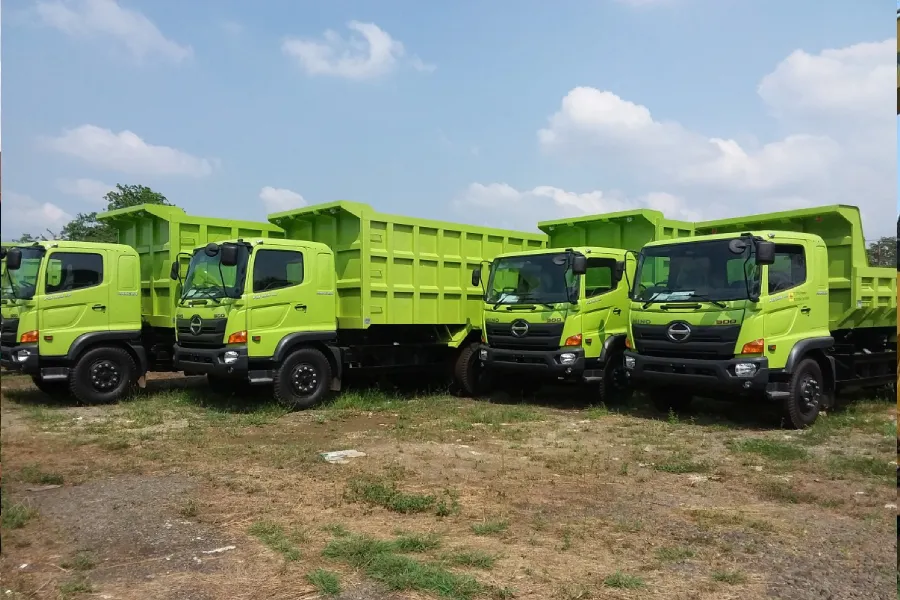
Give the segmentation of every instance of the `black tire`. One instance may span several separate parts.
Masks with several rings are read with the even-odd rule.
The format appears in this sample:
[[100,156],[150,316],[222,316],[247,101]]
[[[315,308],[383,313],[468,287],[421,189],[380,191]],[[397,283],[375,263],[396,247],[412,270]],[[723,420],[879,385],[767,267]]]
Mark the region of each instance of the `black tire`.
[[786,424],[795,429],[803,429],[813,424],[816,420],[822,407],[828,405],[828,400],[825,383],[820,366],[814,359],[808,358],[800,362],[791,377],[788,388],[789,395],[784,402],[783,411]]
[[70,374],[69,381],[69,388],[73,396],[82,404],[104,404],[118,401],[132,389],[137,379],[137,368],[131,355],[125,349],[113,347],[101,347],[88,350],[79,358]]
[[680,412],[686,411],[690,406],[692,401],[692,395],[683,390],[676,388],[666,390],[658,389],[652,389],[649,393],[651,402],[655,408],[659,411],[667,414],[671,411]]
[[284,406],[295,410],[309,408],[323,401],[329,393],[332,377],[331,365],[323,353],[313,348],[301,348],[290,355],[277,367],[274,378],[274,394],[277,401]]
[[633,394],[633,389],[630,385],[624,363],[624,355],[622,352],[613,354],[604,366],[603,372],[603,376],[598,386],[598,397],[600,402],[606,406],[619,405],[628,402],[631,398]]
[[461,349],[454,366],[454,384],[460,390],[461,394],[470,397],[476,397],[490,391],[490,380],[478,357],[479,344],[471,344]]
[[67,380],[45,381],[41,380],[39,376],[32,376],[32,381],[39,391],[52,398],[63,398],[69,396],[69,383]]

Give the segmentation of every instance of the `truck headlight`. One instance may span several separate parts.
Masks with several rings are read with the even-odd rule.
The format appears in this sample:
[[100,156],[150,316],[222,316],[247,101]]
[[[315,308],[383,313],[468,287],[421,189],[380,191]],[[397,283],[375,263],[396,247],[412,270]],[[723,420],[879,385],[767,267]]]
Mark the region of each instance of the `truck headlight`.
[[624,359],[624,365],[626,369],[632,369],[636,366],[636,361],[634,357],[630,356],[625,356]]
[[239,356],[238,352],[234,351],[226,351],[224,354],[224,360],[223,358],[225,364],[233,364],[238,360]]
[[756,374],[757,370],[757,365],[753,363],[739,363],[734,366],[735,372],[736,377],[751,377]]
[[561,364],[566,365],[574,363],[576,359],[576,355],[573,353],[561,353],[559,359]]
[[479,359],[483,361],[486,361],[488,357],[488,353],[486,349],[481,349],[479,352]]

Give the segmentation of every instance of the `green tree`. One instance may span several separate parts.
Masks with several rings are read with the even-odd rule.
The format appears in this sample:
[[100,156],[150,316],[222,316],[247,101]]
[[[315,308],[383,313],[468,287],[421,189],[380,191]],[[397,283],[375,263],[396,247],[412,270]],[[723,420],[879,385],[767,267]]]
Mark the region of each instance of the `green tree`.
[[869,264],[873,266],[888,267],[897,267],[897,236],[891,236],[889,237],[883,237],[872,243],[868,246],[868,252]]
[[[74,219],[65,225],[60,233],[60,238],[75,241],[108,242],[113,243],[117,241],[117,234],[114,228],[97,220],[97,211],[88,213],[78,213]],[[145,204],[154,204],[171,205],[164,195],[145,186],[116,184],[116,189],[109,192],[103,198],[107,203],[106,211],[115,210]]]

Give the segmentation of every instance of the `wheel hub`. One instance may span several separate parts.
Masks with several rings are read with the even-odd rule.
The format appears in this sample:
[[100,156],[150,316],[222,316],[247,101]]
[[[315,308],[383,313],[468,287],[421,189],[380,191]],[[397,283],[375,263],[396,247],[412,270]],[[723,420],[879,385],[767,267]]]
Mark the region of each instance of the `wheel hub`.
[[294,391],[300,395],[307,395],[313,393],[317,388],[319,381],[319,374],[313,366],[307,363],[301,363],[293,370],[291,381]]
[[120,378],[120,373],[118,368],[112,361],[106,360],[102,360],[93,364],[90,371],[91,381],[92,385],[96,390],[105,392],[115,388],[119,384]]
[[811,377],[807,377],[803,381],[800,388],[800,400],[801,408],[804,413],[809,413],[819,408],[821,397],[821,388],[818,381]]

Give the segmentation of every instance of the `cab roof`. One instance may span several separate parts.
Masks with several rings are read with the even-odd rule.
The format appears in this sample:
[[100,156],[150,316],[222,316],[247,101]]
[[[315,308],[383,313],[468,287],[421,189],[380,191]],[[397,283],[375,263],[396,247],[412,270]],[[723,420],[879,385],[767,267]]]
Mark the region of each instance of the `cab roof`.
[[514,257],[529,256],[565,253],[568,249],[585,254],[588,258],[597,256],[609,258],[620,258],[624,256],[627,251],[623,249],[588,246],[564,248],[549,248],[534,250],[510,252],[498,255],[494,260]]
[[[298,240],[274,238],[262,237],[255,237],[251,238],[240,238],[216,241],[217,244],[234,243],[242,242],[250,244],[253,247],[261,246],[282,249],[294,250],[300,248],[314,249],[320,252],[329,254],[333,253],[330,247],[323,243],[304,240]],[[206,247],[206,243],[194,248],[195,252]]]
[[788,231],[768,230],[758,230],[739,233],[735,232],[703,235],[699,235],[687,238],[682,238],[666,240],[660,240],[648,243],[645,247],[652,247],[720,240],[730,240],[739,237],[744,233],[748,233],[753,236],[772,241],[788,240],[822,241],[821,237],[815,234]]

